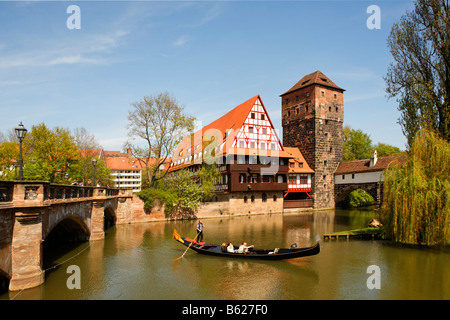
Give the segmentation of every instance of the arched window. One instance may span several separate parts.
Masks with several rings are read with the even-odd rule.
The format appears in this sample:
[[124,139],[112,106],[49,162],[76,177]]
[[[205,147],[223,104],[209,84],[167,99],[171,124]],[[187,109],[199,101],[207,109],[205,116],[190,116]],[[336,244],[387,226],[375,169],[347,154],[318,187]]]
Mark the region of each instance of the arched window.
[[244,196],[244,203],[247,203],[248,199],[247,196]]
[[251,198],[251,202],[254,203],[255,199],[254,195],[252,195]]
[[267,195],[268,194],[264,193],[262,195],[262,202],[266,202],[267,200]]

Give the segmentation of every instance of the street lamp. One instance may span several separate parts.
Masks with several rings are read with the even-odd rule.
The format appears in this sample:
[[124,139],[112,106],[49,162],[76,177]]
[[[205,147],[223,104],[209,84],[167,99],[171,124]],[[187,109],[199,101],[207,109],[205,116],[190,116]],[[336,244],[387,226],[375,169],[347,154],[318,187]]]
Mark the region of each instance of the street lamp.
[[19,169],[19,180],[23,180],[23,165],[22,146],[22,142],[27,132],[27,130],[23,125],[21,121],[19,125],[19,126],[15,128],[15,132],[20,144],[20,150]]
[[17,174],[18,162],[17,160],[13,160],[14,168],[15,172],[14,176],[14,180],[17,180]]
[[92,161],[94,168],[93,183],[94,188],[96,185],[96,168],[97,160],[95,157]]

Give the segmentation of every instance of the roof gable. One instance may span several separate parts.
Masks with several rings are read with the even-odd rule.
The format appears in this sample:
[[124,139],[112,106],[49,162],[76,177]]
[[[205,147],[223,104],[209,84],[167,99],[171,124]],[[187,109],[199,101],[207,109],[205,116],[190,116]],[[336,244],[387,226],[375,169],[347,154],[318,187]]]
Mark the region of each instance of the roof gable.
[[256,151],[268,150],[271,154],[275,154],[274,151],[280,151],[285,156],[290,156],[283,152],[283,148],[268,114],[263,104],[259,95],[256,95],[196,132],[184,138],[173,155],[173,164],[178,166],[181,165],[185,166],[192,163],[201,163],[204,157],[204,153],[211,154],[212,148],[215,148],[215,154],[254,154],[258,153],[246,151],[242,149],[253,149]]

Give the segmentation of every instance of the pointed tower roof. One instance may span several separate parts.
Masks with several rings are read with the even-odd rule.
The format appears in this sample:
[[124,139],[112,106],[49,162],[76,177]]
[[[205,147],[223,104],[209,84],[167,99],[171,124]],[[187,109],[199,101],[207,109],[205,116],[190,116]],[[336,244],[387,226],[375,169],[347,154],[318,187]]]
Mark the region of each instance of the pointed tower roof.
[[316,71],[307,75],[302,78],[292,87],[287,91],[280,96],[282,96],[295,91],[309,86],[315,84],[325,86],[343,91],[345,91],[346,90],[338,86],[332,81],[323,73],[319,70]]

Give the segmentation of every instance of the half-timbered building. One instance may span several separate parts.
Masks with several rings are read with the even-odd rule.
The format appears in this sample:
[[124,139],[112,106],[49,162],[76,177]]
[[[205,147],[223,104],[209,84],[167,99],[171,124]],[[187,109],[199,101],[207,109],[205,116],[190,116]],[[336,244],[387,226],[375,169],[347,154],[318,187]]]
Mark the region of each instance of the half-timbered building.
[[[290,148],[290,152],[286,151],[281,142],[260,96],[257,95],[239,105],[221,117],[194,133],[185,138],[174,153],[169,171],[173,171],[185,168],[194,172],[205,163],[217,163],[220,173],[220,178],[216,181],[214,201],[222,203],[221,211],[232,213],[276,212],[282,212],[285,195],[289,188],[289,174],[298,175],[299,182],[292,186],[292,193],[305,192],[310,191],[312,171],[297,148]],[[298,169],[293,170],[296,164]]]

